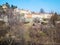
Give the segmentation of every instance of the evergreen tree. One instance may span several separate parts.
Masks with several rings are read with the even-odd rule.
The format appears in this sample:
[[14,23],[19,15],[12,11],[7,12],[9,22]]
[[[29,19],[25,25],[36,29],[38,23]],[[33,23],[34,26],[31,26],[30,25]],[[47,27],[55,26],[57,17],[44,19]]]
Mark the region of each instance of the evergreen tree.
[[13,9],[17,8],[17,6],[11,5],[12,10]]
[[40,13],[44,13],[44,9],[42,7],[40,10]]

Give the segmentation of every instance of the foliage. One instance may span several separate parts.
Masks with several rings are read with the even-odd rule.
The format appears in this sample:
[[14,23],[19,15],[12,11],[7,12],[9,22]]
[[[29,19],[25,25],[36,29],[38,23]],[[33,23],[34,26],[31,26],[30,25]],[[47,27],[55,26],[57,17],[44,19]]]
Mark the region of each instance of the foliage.
[[40,19],[37,17],[33,19],[33,22],[38,23],[40,23]]
[[11,5],[12,10],[13,9],[17,8],[17,6]]
[[9,8],[10,8],[9,2],[8,4],[7,1],[5,5]]
[[4,14],[4,11],[1,5],[0,6],[0,16],[3,12]]
[[58,17],[56,16],[58,16],[56,12],[55,14],[52,15],[50,20],[53,25],[55,25],[56,22]]
[[40,10],[40,13],[44,13],[44,9],[42,7]]
[[[16,13],[16,16],[14,16],[13,11],[14,8],[18,8],[16,6],[12,5],[11,8],[10,5],[8,3],[5,4],[8,8],[6,12],[3,12],[2,6],[0,6],[0,10],[2,10],[2,12],[0,11],[0,13],[4,14],[5,15],[5,13],[7,14],[8,17],[8,23],[7,24],[9,24],[9,25],[6,25],[6,23],[2,21],[0,21],[0,45],[40,45],[41,44],[42,45],[42,44],[46,44],[49,45],[51,43],[51,45],[53,44],[54,45],[54,43],[60,43],[60,28],[58,28],[58,26],[57,27],[53,27],[52,24],[55,25],[55,22],[57,20],[57,13],[56,13],[51,17],[50,21],[52,24],[50,24],[48,23],[47,25],[46,23],[42,23],[42,24],[40,24],[40,19],[39,18],[34,18],[33,22],[34,21],[34,23],[32,22],[32,23],[27,23],[25,24],[23,22],[24,21],[24,18],[23,21],[20,21],[20,19],[18,19],[19,15],[22,17],[24,16],[24,14],[21,14],[21,15],[19,13]],[[44,13],[44,10],[43,9],[41,9],[41,13]],[[59,23],[58,25],[60,25]],[[22,16],[21,15],[22,15]],[[45,20],[45,19],[44,19]]]

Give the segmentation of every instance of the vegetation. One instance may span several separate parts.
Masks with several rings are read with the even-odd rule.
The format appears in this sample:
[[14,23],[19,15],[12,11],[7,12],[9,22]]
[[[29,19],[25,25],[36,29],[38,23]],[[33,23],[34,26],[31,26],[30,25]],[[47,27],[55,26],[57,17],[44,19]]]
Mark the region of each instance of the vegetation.
[[45,13],[43,8],[41,8],[40,11],[40,13]]
[[57,13],[54,13],[54,14],[51,18],[50,20],[53,25],[56,25],[56,20],[57,22],[58,17]]
[[13,9],[17,8],[17,6],[11,5],[12,10]]
[[[0,6],[0,15],[5,14],[3,15],[5,16],[6,14],[8,18],[8,22],[6,25],[6,22],[2,21],[0,21],[0,45],[53,45],[57,44],[60,45],[57,43],[60,43],[60,29],[58,25],[60,25],[60,24],[56,24],[56,21],[58,17],[56,16],[59,14],[55,13],[54,14],[51,18],[49,22],[52,22],[47,24],[42,23],[41,24],[39,18],[35,18],[33,21],[35,22],[33,23],[34,22],[30,23],[26,23],[22,22],[26,20],[23,19],[23,21],[20,21],[20,18],[16,18],[20,16],[18,15],[22,16],[18,13],[16,13],[14,14],[18,16],[14,16],[13,11],[16,7],[17,9],[17,7],[13,5],[12,4],[10,8],[10,6],[7,2],[6,4],[3,5],[6,5],[8,7],[6,12],[5,13],[1,5]],[[41,13],[45,13],[44,12],[41,8]],[[23,13],[22,15],[24,15]],[[0,17],[1,17],[2,16],[0,16]],[[45,20],[45,19],[44,18],[44,20]],[[54,26],[53,27],[53,25],[54,25]],[[56,26],[55,27],[55,25],[56,25]]]
[[33,22],[38,23],[40,23],[40,21],[38,17],[36,18],[35,19],[34,17]]

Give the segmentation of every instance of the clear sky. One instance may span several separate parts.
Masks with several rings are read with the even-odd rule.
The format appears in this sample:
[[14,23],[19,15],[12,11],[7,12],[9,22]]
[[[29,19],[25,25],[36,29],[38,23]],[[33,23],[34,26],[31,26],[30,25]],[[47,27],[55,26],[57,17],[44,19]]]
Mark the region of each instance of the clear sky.
[[11,4],[15,5],[19,8],[24,9],[30,9],[28,10],[39,12],[40,10],[40,8],[42,8],[47,12],[55,11],[56,12],[60,13],[60,0],[0,0],[0,5],[5,3],[8,2],[11,6]]

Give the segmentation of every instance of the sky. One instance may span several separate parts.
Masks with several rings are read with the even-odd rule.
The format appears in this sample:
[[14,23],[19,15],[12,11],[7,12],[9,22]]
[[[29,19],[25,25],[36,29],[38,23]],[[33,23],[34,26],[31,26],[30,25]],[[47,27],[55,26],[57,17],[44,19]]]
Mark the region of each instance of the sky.
[[1,5],[7,2],[11,5],[13,4],[14,5],[21,9],[24,9],[32,11],[39,12],[42,7],[45,11],[46,12],[52,12],[50,11],[60,13],[60,0],[0,0],[0,5]]

